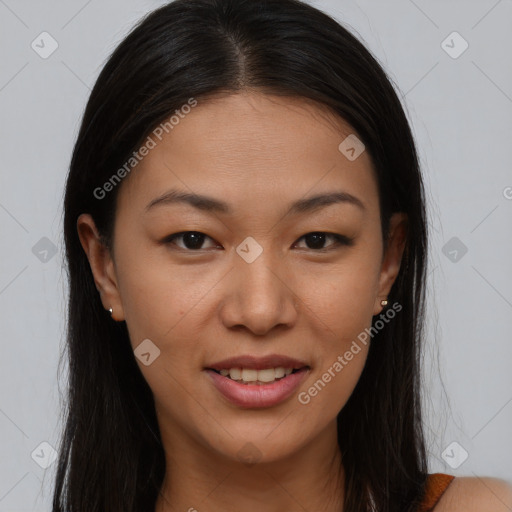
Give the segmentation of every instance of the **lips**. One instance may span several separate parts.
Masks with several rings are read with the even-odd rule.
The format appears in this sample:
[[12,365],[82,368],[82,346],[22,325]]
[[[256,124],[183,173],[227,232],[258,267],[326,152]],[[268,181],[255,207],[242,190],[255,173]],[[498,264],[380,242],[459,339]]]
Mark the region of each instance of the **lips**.
[[304,361],[282,355],[273,354],[261,357],[249,355],[243,355],[230,358],[208,365],[204,368],[219,371],[224,369],[227,370],[234,368],[241,368],[257,370],[280,367],[296,369],[300,369],[305,367],[310,368]]
[[265,408],[274,407],[288,400],[297,390],[309,374],[308,367],[303,367],[302,369],[285,377],[271,383],[259,385],[242,384],[222,375],[211,369],[206,369],[205,372],[216,390],[230,403],[240,408]]
[[[205,372],[214,386],[221,395],[235,406],[243,408],[262,408],[276,406],[288,400],[310,373],[310,366],[303,361],[286,356],[274,354],[262,357],[247,355],[238,356],[216,362],[204,368]],[[272,382],[260,382],[268,380]]]

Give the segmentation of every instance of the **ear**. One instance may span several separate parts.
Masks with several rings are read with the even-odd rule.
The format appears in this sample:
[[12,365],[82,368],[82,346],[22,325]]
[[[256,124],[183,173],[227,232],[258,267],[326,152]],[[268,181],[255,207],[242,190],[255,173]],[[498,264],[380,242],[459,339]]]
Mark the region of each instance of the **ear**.
[[390,219],[389,232],[389,238],[386,250],[384,252],[382,261],[377,295],[374,307],[374,315],[378,314],[384,309],[380,301],[387,298],[400,269],[401,261],[407,238],[407,215],[402,212],[397,212],[392,215]]
[[112,307],[112,319],[119,321],[124,320],[124,313],[118,287],[114,263],[110,251],[101,240],[100,236],[93,220],[90,214],[81,214],[77,220],[77,230],[81,244],[87,256],[91,269],[96,287],[99,293],[103,306],[107,311]]

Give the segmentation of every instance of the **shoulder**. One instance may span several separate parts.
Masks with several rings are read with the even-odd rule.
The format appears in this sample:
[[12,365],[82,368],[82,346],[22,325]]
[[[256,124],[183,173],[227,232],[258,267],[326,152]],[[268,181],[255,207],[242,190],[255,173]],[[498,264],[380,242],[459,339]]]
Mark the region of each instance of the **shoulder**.
[[436,512],[510,512],[512,509],[512,485],[508,482],[502,479],[487,477],[456,477],[446,489],[434,510]]

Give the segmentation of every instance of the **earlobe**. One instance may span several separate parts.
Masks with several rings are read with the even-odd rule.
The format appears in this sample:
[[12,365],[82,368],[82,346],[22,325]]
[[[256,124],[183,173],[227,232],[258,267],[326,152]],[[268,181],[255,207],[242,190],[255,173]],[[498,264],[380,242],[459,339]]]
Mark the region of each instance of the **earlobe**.
[[379,314],[383,309],[382,300],[386,300],[397,277],[400,269],[403,253],[406,245],[407,235],[407,215],[402,212],[396,212],[391,217],[389,225],[389,235],[387,247],[383,255],[377,295],[375,303],[374,315]]
[[77,220],[77,229],[80,242],[89,262],[95,285],[99,293],[104,308],[108,311],[111,309],[115,312],[115,318],[113,312],[111,317],[116,320],[124,320],[123,310],[118,289],[114,263],[110,252],[102,241],[91,214],[81,214]]

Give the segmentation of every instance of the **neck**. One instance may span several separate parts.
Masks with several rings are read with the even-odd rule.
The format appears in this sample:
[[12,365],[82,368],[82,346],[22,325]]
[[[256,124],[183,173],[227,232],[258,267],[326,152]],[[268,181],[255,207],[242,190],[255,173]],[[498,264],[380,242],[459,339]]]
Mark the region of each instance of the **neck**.
[[303,512],[307,510],[321,510],[327,512],[340,512],[343,507],[344,472],[337,440],[336,424],[334,420],[317,438],[284,459],[273,460],[269,457],[263,457],[261,462],[250,464],[222,456],[197,444],[191,438],[174,440],[164,434],[162,438],[166,454],[166,474],[157,502],[155,512],[187,511],[192,512],[206,510],[210,512],[221,512],[243,510],[247,512]]

